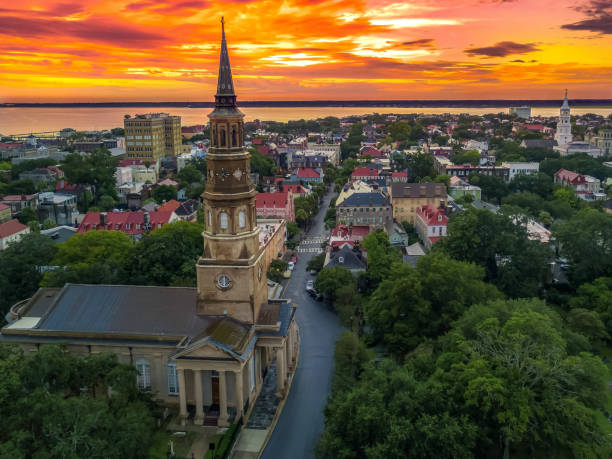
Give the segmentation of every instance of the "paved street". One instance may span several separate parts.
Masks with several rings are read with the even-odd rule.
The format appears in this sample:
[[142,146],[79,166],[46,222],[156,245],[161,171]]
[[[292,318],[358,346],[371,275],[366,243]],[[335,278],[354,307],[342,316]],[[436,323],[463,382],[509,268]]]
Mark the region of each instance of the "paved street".
[[[301,340],[299,362],[289,395],[275,430],[262,456],[265,459],[294,459],[314,457],[314,447],[324,427],[323,411],[331,386],[334,345],[342,329],[335,315],[322,303],[314,301],[305,291],[306,281],[315,278],[305,271],[308,260],[317,254],[313,251],[298,252],[299,259],[283,297],[292,299],[298,306],[296,317],[300,330]],[[322,240],[327,233],[324,229],[323,218],[330,200],[335,195],[331,192],[326,198],[307,237],[309,243],[302,244],[303,248],[320,248]]]

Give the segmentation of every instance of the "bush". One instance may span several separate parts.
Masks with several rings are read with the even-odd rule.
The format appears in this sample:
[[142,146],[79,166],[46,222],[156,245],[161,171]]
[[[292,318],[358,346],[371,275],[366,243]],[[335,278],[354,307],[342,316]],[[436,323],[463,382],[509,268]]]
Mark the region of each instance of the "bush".
[[270,267],[267,273],[267,277],[271,280],[278,283],[283,280],[283,274],[288,268],[288,263],[278,260],[273,260],[270,265]]

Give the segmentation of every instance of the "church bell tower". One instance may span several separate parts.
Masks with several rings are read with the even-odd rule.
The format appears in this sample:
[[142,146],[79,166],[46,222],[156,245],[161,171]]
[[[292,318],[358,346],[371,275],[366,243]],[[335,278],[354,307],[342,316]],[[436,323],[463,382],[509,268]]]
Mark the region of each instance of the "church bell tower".
[[197,313],[209,315],[228,315],[244,322],[255,323],[261,304],[268,301],[267,284],[262,248],[259,243],[259,231],[256,220],[255,190],[250,175],[250,154],[244,149],[244,115],[237,107],[224,28],[224,20],[222,19],[222,35],[218,81],[214,110],[208,115],[211,127],[210,146],[206,157],[207,171],[206,189],[202,195],[205,209],[204,251],[197,263]]

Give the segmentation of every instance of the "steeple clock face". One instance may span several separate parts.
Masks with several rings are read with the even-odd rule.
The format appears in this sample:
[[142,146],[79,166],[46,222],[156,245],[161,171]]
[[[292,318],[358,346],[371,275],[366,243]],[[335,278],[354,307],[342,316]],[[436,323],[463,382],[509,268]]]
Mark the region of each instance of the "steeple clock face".
[[229,289],[232,285],[232,283],[230,279],[227,275],[223,274],[222,274],[217,277],[217,285],[220,289],[225,290]]

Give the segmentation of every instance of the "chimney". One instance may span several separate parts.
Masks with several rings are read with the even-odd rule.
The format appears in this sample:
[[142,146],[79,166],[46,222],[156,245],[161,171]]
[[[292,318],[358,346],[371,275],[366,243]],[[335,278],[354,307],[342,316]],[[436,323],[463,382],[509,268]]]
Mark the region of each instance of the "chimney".
[[106,216],[107,216],[106,212],[100,212],[100,221],[99,225],[103,228],[105,228],[106,224]]

